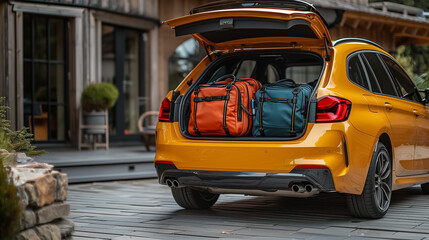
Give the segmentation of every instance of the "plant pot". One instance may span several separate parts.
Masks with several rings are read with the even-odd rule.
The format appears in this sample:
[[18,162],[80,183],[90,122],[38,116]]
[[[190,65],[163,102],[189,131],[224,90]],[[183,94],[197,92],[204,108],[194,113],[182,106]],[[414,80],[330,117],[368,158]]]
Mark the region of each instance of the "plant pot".
[[[105,112],[103,111],[95,112],[97,111],[93,111],[91,112],[83,112],[83,121],[84,125],[95,126],[105,126],[107,121]],[[102,134],[106,133],[106,129],[99,129],[93,128],[95,129],[86,129],[85,132],[87,134]]]

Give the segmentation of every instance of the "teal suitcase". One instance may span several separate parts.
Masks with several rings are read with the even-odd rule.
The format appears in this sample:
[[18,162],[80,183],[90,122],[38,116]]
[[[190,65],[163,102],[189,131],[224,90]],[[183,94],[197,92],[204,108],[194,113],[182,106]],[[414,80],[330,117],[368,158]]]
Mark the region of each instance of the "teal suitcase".
[[281,80],[273,84],[264,85],[261,89],[257,91],[253,106],[256,110],[253,123],[252,131],[252,135],[256,137],[293,137],[299,135],[304,131],[306,122],[306,112],[313,88],[309,85],[305,84],[297,85],[293,80]]

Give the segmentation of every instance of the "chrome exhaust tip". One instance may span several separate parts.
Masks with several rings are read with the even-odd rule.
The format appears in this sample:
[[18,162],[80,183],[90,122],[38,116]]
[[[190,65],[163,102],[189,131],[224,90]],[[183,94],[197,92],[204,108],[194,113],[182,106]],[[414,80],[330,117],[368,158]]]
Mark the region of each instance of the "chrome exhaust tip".
[[171,188],[172,186],[173,188],[173,182],[169,179],[167,179],[166,182],[167,186]]
[[314,188],[311,184],[307,184],[305,187],[305,191],[308,192],[312,192]]
[[172,183],[173,187],[178,188],[179,187],[179,183],[178,180],[173,180]]
[[305,190],[303,186],[299,184],[295,184],[293,185],[292,186],[292,191],[296,192],[297,193],[303,193]]

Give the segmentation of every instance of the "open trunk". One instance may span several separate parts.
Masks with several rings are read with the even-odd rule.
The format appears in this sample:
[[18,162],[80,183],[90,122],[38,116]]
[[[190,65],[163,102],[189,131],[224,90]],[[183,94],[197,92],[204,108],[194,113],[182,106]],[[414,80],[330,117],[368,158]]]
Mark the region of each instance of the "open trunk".
[[191,96],[194,90],[202,84],[211,83],[220,77],[225,75],[232,74],[239,78],[252,78],[260,82],[262,85],[271,84],[283,79],[292,79],[298,84],[308,84],[313,87],[313,91],[306,107],[305,127],[310,122],[315,122],[316,108],[316,104],[315,89],[316,89],[324,68],[324,58],[316,53],[307,51],[289,50],[265,50],[263,51],[249,51],[227,54],[218,58],[211,63],[194,83],[189,88],[185,94],[175,99],[175,117],[179,122],[181,132],[183,136],[192,139],[246,140],[275,140],[296,139],[302,136],[305,132],[306,128],[295,136],[291,137],[254,137],[250,134],[242,137],[212,136],[192,136],[189,131],[188,124],[190,119],[191,105]]

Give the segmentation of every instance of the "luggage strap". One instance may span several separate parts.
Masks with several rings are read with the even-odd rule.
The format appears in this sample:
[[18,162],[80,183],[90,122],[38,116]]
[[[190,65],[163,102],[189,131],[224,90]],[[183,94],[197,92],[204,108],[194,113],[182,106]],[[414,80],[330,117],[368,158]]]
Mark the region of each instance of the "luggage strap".
[[194,98],[194,102],[205,102],[216,101],[220,101],[229,100],[229,95],[225,96],[219,96],[203,97],[196,97]]
[[[260,126],[259,129],[258,129],[261,135],[261,136],[265,136],[264,131],[262,117],[263,105],[263,101],[260,101],[259,114],[259,122]],[[265,87],[262,87],[261,90],[261,99],[264,99],[265,91]]]
[[228,101],[230,97],[230,92],[232,88],[232,85],[228,85],[226,89],[227,93],[226,95],[226,99],[224,104],[223,121],[223,129],[227,136],[231,136],[229,130],[227,126],[226,119],[227,111]]
[[243,104],[241,104],[241,108],[245,111],[246,114],[253,117],[254,115],[249,112]]
[[[197,110],[197,103],[199,102],[195,101],[194,102],[194,129],[193,127],[194,132],[198,135],[201,135],[198,129],[197,124],[197,118],[196,114]],[[195,91],[195,95],[194,99],[197,98],[198,98],[199,89],[197,88]]]
[[277,98],[262,98],[262,96],[259,100],[260,102],[264,102],[281,103],[293,103],[295,102],[295,98],[293,99]]

